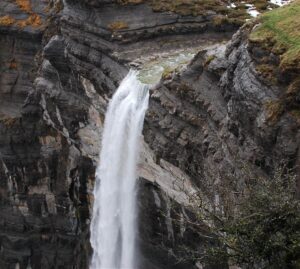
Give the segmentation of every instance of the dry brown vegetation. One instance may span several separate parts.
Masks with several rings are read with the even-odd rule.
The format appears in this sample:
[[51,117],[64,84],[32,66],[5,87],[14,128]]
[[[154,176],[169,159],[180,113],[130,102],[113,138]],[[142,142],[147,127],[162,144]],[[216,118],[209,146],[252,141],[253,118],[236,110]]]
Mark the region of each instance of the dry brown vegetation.
[[9,15],[5,15],[7,16],[0,17],[0,26],[9,26],[15,23],[16,20],[10,16]]
[[12,59],[9,64],[9,69],[14,69],[15,71],[18,67],[18,65],[15,59]]
[[267,116],[267,121],[271,123],[273,123],[277,122],[279,118],[282,114],[284,111],[284,106],[280,101],[276,100],[277,101],[271,101],[267,103],[266,102]]
[[290,70],[292,71],[296,69],[300,72],[300,1],[298,0],[287,6],[265,13],[260,20],[261,24],[250,34],[250,41],[275,54],[276,55],[280,55],[280,66],[283,71]]
[[10,128],[14,126],[12,125],[15,125],[19,120],[19,118],[4,118],[6,119],[1,119],[0,122],[1,123],[5,126],[7,127],[5,128]]
[[25,19],[21,20],[17,20],[14,18],[8,15],[1,17],[0,18],[0,26],[8,26],[15,25],[21,28],[23,28],[27,26],[30,26],[36,28],[41,26],[42,25],[42,21],[41,17],[37,14],[33,12],[30,0],[15,0],[15,4],[18,6],[21,11],[27,13],[28,17]]
[[110,23],[108,26],[109,29],[113,31],[119,30],[126,29],[128,28],[128,24],[126,22],[120,21],[117,21]]
[[247,9],[246,4],[253,4],[258,11],[262,12],[266,11],[268,6],[273,6],[266,0],[247,0],[243,1],[241,0],[235,1],[236,7],[227,8],[228,1],[218,0],[118,0],[118,3],[123,5],[132,4],[148,3],[152,7],[153,11],[158,12],[173,12],[181,15],[190,16],[207,15],[207,13],[211,11],[215,12],[219,15],[217,20],[214,21],[218,27],[219,23],[229,23],[238,25],[242,25],[245,21],[245,20],[250,18],[250,16],[245,9]]
[[29,13],[33,12],[32,11],[30,0],[16,0],[16,2],[20,9],[25,12]]
[[27,26],[38,27],[42,25],[42,22],[40,16],[36,14],[31,14],[27,19],[18,21],[17,24],[20,28],[23,28]]

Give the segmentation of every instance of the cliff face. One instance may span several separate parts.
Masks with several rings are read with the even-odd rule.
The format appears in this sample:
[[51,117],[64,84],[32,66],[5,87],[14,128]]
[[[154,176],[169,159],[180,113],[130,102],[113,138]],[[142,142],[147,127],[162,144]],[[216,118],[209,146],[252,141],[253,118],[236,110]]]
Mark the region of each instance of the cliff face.
[[[0,59],[2,68],[0,79],[0,217],[0,268],[87,268],[91,251],[89,243],[89,227],[95,169],[98,161],[102,126],[107,101],[129,69],[128,64],[141,56],[187,46],[196,46],[204,40],[216,42],[231,35],[236,26],[230,23],[219,25],[214,22],[215,13],[194,16],[184,15],[167,12],[154,12],[152,6],[146,3],[126,5],[113,1],[39,1],[4,1],[0,2]],[[237,178],[242,175],[245,162],[256,173],[268,176],[280,160],[288,161],[290,166],[296,166],[299,161],[299,120],[289,113],[283,113],[276,122],[270,122],[266,103],[280,97],[281,88],[268,85],[255,69],[255,57],[260,53],[248,44],[248,26],[238,32],[227,46],[217,45],[199,53],[183,73],[170,75],[151,91],[151,98],[144,131],[145,141],[139,167],[139,208],[140,212],[139,241],[141,252],[141,268],[194,268],[187,262],[179,262],[181,251],[174,246],[184,246],[201,251],[211,242],[180,220],[180,215],[189,213],[185,210],[187,199],[181,189],[175,187],[174,182],[184,180],[186,190],[200,187],[214,203],[219,200],[218,185],[230,178]],[[236,180],[233,186],[238,189],[243,182]],[[228,29],[228,33],[218,33]],[[212,186],[208,192],[207,185]]]
[[[160,157],[168,160],[191,176],[196,184],[207,184],[207,180],[212,182],[241,177],[246,166],[257,175],[268,176],[283,162],[290,167],[297,167],[299,162],[299,117],[285,110],[281,115],[274,120],[271,103],[279,101],[289,83],[271,84],[258,70],[258,59],[263,56],[276,62],[276,56],[269,55],[249,42],[248,37],[253,25],[249,24],[236,33],[227,45],[213,47],[201,52],[195,57],[186,71],[180,74],[174,74],[155,88],[152,93],[151,103],[146,122],[145,139]],[[242,183],[236,180],[237,184]]]
[[[94,165],[87,153],[82,154],[78,138],[79,122],[85,122],[93,112],[82,85],[73,90],[78,80],[68,66],[68,62],[64,61],[64,49],[61,39],[55,37],[51,43],[56,45],[54,55],[51,50],[51,46],[43,42],[43,28],[31,26],[10,25],[1,27],[1,66],[5,68],[1,73],[1,85],[0,89],[1,101],[1,143],[1,166],[0,170],[1,178],[1,249],[0,268],[47,268],[58,267],[65,268],[65,264],[71,268],[75,266],[79,268],[86,264],[87,257],[84,250],[87,244],[87,237],[86,220],[89,216],[89,210],[87,204],[87,182],[93,179],[94,175],[93,171]],[[25,18],[31,16],[19,6],[10,2],[0,2],[6,12],[6,7],[12,8],[8,12],[19,14]],[[38,1],[31,6],[38,10],[27,12],[43,12],[47,5]],[[42,23],[46,24],[46,18],[41,13]],[[89,154],[98,154],[97,148]]]

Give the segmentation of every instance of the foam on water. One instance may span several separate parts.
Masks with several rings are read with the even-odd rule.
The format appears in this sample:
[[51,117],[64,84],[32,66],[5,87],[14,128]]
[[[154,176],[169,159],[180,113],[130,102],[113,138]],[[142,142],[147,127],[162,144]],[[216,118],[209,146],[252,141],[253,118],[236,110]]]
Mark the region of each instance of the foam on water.
[[93,254],[90,269],[132,269],[136,268],[135,246],[136,214],[136,167],[139,150],[139,144],[145,113],[148,106],[149,93],[148,92],[148,86],[139,82],[135,71],[130,71],[117,90],[109,104],[105,120],[100,158],[100,162],[97,168],[96,177],[96,182],[94,190],[94,199],[93,212],[91,226],[91,243],[93,250]]

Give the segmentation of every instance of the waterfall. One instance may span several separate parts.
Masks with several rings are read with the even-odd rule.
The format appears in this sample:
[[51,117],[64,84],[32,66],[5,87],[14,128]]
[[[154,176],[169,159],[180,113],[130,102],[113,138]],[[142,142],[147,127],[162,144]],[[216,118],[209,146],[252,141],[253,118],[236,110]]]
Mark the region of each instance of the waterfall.
[[130,71],[117,90],[108,106],[105,119],[100,158],[100,163],[97,168],[96,175],[96,182],[94,192],[94,202],[91,226],[91,243],[93,250],[93,254],[90,269],[136,269],[135,244],[136,218],[136,169],[139,147],[139,140],[142,130],[145,112],[148,106],[149,93],[147,85],[143,84],[138,81],[136,71]]

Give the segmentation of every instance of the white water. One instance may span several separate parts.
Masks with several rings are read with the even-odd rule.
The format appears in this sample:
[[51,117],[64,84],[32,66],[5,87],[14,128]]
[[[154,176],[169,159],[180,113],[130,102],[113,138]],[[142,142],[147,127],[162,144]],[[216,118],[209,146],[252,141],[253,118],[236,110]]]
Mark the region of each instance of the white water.
[[130,71],[117,90],[109,104],[105,120],[100,158],[100,163],[97,169],[96,176],[96,182],[94,192],[94,200],[93,215],[91,225],[91,242],[93,249],[93,254],[90,269],[136,269],[135,245],[136,214],[136,166],[139,148],[139,142],[143,124],[145,112],[148,106],[148,102],[149,94],[147,85],[140,83],[137,78],[137,73],[134,71]]

